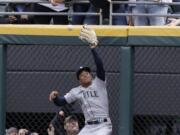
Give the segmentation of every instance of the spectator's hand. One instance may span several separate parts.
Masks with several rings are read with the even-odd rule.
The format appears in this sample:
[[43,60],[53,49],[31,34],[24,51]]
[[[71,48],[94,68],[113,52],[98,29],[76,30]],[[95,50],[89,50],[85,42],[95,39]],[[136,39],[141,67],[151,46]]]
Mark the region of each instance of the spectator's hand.
[[90,48],[95,48],[98,44],[98,42],[96,34],[94,30],[90,28],[86,25],[85,24],[81,30],[79,38],[83,41],[84,41],[90,44]]
[[59,92],[57,91],[52,91],[49,95],[49,101],[53,101],[59,94]]
[[60,110],[62,111],[59,111],[59,115],[62,117],[64,117],[65,116],[64,111]]
[[12,24],[16,22],[17,22],[17,18],[15,16],[11,15],[12,16],[8,16],[9,23]]
[[27,23],[28,21],[28,15],[21,15],[20,17],[21,23]]
[[57,6],[59,3],[63,3],[65,1],[63,0],[49,0],[49,1],[53,6]]
[[28,132],[28,130],[26,129],[20,129],[18,133],[18,135],[26,135]]
[[28,15],[21,15],[21,17],[19,18],[26,20],[28,20]]
[[176,26],[180,24],[180,19],[171,18],[167,19],[170,20],[170,23],[167,24],[167,26]]
[[55,132],[55,129],[53,125],[51,124],[50,123],[48,130],[47,128],[48,135],[55,135],[54,130]]

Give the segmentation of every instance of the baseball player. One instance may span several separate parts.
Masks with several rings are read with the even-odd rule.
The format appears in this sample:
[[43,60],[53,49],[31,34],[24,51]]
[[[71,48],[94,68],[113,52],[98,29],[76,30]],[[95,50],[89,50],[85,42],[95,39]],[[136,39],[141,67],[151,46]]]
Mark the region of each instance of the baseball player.
[[85,125],[78,135],[111,135],[112,130],[112,126],[111,121],[109,117],[108,96],[107,93],[105,76],[105,72],[102,61],[98,55],[95,48],[97,47],[98,43],[98,42],[95,31],[90,28],[86,26],[83,26],[83,27],[80,34],[80,39],[89,43],[90,45],[91,50],[96,66],[96,77],[93,79],[91,72],[91,69],[88,67],[80,67],[78,71],[76,73],[77,78],[79,81],[80,86],[71,89],[68,93],[63,96],[59,96],[59,95],[58,91],[52,91],[49,96],[49,100],[54,102],[56,105],[61,106],[72,103],[72,102],[79,101],[85,118]]

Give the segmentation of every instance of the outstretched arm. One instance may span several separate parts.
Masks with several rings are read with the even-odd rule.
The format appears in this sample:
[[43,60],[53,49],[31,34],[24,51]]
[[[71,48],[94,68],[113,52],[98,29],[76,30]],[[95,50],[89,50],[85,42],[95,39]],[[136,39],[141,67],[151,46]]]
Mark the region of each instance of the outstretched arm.
[[96,71],[97,77],[104,81],[105,81],[105,72],[102,60],[101,59],[95,49],[96,48],[92,48],[91,51],[93,55],[94,60],[96,65],[97,70]]
[[87,42],[88,43],[89,43],[93,56],[97,69],[96,71],[97,77],[104,81],[105,81],[105,71],[103,65],[103,63],[96,51],[95,48],[97,47],[98,43],[97,37],[95,31],[87,26],[88,25],[84,25],[82,29],[81,30],[79,38],[83,41]]

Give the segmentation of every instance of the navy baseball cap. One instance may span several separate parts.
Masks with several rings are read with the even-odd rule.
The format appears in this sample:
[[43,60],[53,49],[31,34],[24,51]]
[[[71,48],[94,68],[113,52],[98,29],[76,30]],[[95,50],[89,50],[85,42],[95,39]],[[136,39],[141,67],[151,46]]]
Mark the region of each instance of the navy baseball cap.
[[84,67],[82,66],[77,70],[76,74],[78,81],[79,79],[79,75],[80,75],[82,71],[86,71],[90,73],[91,73],[91,69],[88,67]]

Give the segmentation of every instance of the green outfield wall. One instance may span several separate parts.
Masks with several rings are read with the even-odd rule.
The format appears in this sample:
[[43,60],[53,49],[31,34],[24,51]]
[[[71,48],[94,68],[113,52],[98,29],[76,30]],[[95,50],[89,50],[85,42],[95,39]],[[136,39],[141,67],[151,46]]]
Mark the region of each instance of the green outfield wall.
[[[166,125],[171,126],[175,117],[179,116],[180,112],[180,99],[178,99],[180,79],[180,48],[180,27],[153,27],[105,26],[90,26],[96,30],[99,42],[98,51],[103,60],[106,69],[108,90],[110,105],[110,116],[112,117],[113,129],[113,135],[133,135],[131,134],[146,135],[145,130],[155,123],[157,123],[152,120],[159,121]],[[73,26],[73,27],[53,25],[1,25],[0,28],[0,74],[1,78],[0,85],[0,134],[4,134],[5,128],[16,125],[21,126],[17,120],[12,119],[14,113],[20,118],[25,113],[37,114],[44,113],[48,118],[48,113],[53,113],[58,109],[48,102],[47,97],[49,92],[53,89],[59,89],[60,93],[64,94],[74,86],[78,85],[75,76],[76,69],[83,63],[91,67],[94,73],[96,69],[90,54],[88,44],[82,42],[78,37],[82,26]],[[41,127],[42,131],[38,128],[38,124],[35,124],[38,131],[44,133],[47,127]],[[139,121],[146,122],[147,118],[149,125],[145,126],[139,123]],[[48,119],[43,122],[45,126],[49,122]],[[75,107],[77,114],[82,113]],[[39,118],[39,124],[43,118]],[[11,122],[11,119],[17,122],[17,123]]]

